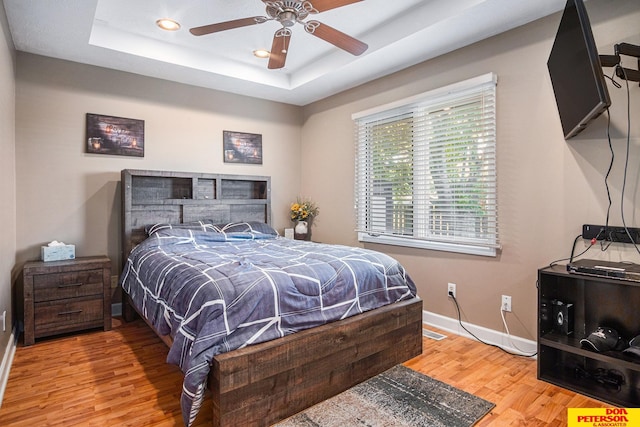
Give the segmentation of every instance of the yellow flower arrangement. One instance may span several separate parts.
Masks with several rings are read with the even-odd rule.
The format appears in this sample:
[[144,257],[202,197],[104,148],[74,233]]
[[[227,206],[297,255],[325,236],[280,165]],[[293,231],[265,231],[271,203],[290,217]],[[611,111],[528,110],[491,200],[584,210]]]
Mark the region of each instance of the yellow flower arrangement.
[[308,220],[318,215],[319,211],[318,207],[311,200],[298,198],[296,202],[291,205],[290,212],[290,219],[293,221]]

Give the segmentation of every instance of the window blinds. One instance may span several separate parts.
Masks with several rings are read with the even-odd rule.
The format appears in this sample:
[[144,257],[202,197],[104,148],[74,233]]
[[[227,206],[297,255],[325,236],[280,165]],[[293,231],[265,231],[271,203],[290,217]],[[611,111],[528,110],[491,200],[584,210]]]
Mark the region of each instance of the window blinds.
[[356,203],[358,231],[368,240],[383,236],[390,236],[401,240],[439,242],[461,246],[499,248],[498,234],[496,178],[496,130],[495,75],[489,74],[453,86],[441,89],[371,111],[354,115],[356,134]]

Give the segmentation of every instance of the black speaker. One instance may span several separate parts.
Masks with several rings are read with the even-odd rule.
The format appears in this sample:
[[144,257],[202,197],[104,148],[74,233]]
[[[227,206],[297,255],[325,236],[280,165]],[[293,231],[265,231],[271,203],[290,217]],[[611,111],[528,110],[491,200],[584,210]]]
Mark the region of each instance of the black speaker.
[[540,304],[539,310],[539,314],[540,330],[543,335],[550,332],[554,329],[553,315],[551,307],[552,307],[548,300],[542,300]]
[[553,312],[554,330],[560,333],[565,335],[569,335],[573,333],[573,303],[565,303],[561,301],[557,300],[553,300],[552,303],[553,308]]

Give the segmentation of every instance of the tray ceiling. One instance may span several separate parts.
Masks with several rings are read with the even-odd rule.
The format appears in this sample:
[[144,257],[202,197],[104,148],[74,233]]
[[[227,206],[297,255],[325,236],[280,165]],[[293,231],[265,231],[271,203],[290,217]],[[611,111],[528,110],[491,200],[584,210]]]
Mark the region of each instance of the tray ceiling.
[[[368,50],[360,56],[354,56],[304,31],[303,25],[294,24],[285,69],[267,70],[267,60],[252,55],[254,49],[270,49],[274,32],[281,25],[274,21],[197,37],[188,32],[189,28],[230,20],[265,15],[265,6],[261,0],[135,0],[67,0],[45,1],[4,0],[11,34],[17,50],[169,80],[187,84],[298,105],[304,105],[446,53],[562,10],[565,0],[366,0],[313,15],[312,18],[337,29],[368,44]],[[171,18],[181,23],[181,29],[174,32],[161,31],[154,22],[161,18]]]

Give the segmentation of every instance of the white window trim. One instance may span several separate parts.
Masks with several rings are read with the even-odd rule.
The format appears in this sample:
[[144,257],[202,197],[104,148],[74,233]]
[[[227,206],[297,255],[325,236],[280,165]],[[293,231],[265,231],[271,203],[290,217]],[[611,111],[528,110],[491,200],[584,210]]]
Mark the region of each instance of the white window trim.
[[[358,241],[363,242],[417,248],[491,257],[496,257],[501,247],[482,246],[478,246],[467,244],[458,244],[447,242],[440,242],[432,240],[413,239],[406,236],[401,237],[363,232],[358,232]],[[357,120],[361,118],[410,105],[428,98],[434,101],[441,97],[446,97],[454,93],[466,90],[472,87],[490,83],[497,84],[497,75],[494,73],[488,73],[483,75],[429,91],[406,98],[352,114],[352,120]]]
[[358,232],[358,241],[363,242],[370,243],[391,245],[415,248],[421,249],[434,250],[475,255],[493,257],[497,256],[497,249],[492,247],[473,246],[466,244],[456,244],[444,242],[429,241],[417,239],[413,239],[406,237],[398,237],[387,235],[375,235],[364,232]]
[[462,90],[465,90],[471,87],[491,82],[497,85],[497,75],[494,73],[488,73],[483,75],[446,86],[435,89],[419,94],[359,112],[352,114],[352,120],[356,120],[364,117],[415,103],[425,98],[433,98],[434,102],[439,97],[443,97]]

